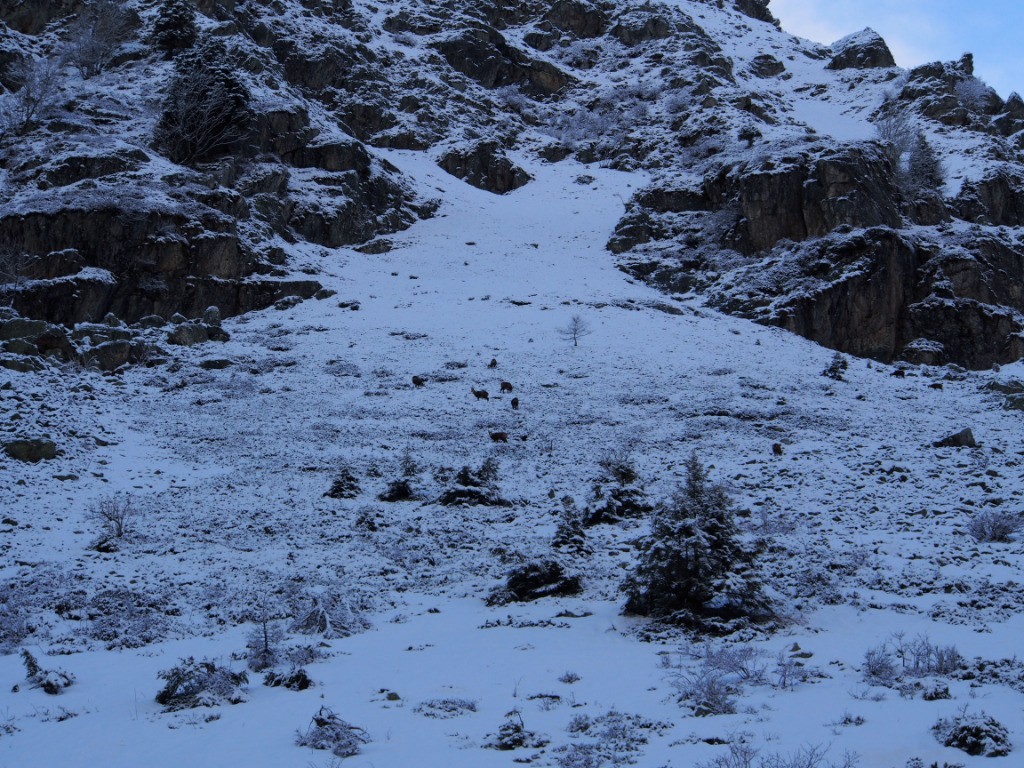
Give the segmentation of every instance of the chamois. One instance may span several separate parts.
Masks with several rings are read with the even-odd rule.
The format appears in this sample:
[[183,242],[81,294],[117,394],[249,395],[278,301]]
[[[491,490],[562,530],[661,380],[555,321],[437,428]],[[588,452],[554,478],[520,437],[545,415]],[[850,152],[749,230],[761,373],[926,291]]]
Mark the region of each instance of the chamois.
[[492,358],[492,359],[488,365],[488,369],[489,368],[493,369],[498,367],[498,362],[496,358]]
[[517,410],[518,410],[519,406],[519,400],[516,396],[511,399],[511,405],[512,409]]
[[490,437],[492,441],[497,442],[507,443],[509,437],[507,432],[490,432]]
[[425,379],[415,375],[412,378],[412,382],[415,387],[423,387],[427,381]]
[[471,387],[471,393],[475,396],[477,400],[489,400],[489,393],[485,390],[477,390]]
[[500,384],[500,392],[503,394],[507,392],[511,393],[513,390],[513,385],[509,382],[503,380]]

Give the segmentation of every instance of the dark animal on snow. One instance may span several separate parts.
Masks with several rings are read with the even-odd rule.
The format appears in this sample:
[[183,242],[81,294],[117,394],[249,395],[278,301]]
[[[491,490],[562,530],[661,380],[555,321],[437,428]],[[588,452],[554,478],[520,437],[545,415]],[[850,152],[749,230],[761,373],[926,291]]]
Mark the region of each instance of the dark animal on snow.
[[489,400],[489,393],[485,390],[477,390],[471,387],[471,391],[474,396],[479,400]]
[[498,361],[494,358],[492,358],[492,359],[488,365],[488,368],[494,369],[494,368],[498,367]]
[[497,442],[508,443],[508,433],[504,432],[490,432],[490,437],[492,441]]
[[514,410],[518,410],[519,406],[519,400],[517,397],[513,397],[511,401],[511,405]]
[[500,393],[507,393],[505,392],[511,393],[513,390],[513,385],[509,382],[503,380],[500,384]]
[[412,378],[413,385],[417,387],[421,387],[425,385],[426,381],[425,379],[414,375]]
[[783,449],[782,445],[778,443],[774,443],[772,446],[773,455],[778,456],[783,456]]

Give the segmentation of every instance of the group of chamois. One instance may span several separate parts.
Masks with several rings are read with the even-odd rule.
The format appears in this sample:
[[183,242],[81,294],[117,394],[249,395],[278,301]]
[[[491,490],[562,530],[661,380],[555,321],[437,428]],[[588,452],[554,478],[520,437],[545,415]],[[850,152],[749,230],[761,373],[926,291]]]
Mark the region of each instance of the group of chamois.
[[[509,436],[507,432],[500,431],[496,432],[488,432],[492,441],[507,443]],[[471,386],[471,392],[477,400],[490,400],[488,390],[482,389],[479,390]],[[513,384],[507,381],[500,381],[500,392],[503,394],[508,393],[512,393],[514,389]],[[412,382],[415,387],[423,387],[426,383],[426,379],[417,375],[412,375]],[[518,397],[511,398],[511,406],[513,410],[518,410],[520,403]],[[492,358],[487,368],[494,369],[498,367],[498,362],[496,358]],[[527,440],[526,435],[520,439]]]

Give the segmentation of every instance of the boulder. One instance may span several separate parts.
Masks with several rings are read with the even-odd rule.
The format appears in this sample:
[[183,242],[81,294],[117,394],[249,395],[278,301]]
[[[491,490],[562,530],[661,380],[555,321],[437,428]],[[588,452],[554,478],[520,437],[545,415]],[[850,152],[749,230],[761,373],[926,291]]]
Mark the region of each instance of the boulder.
[[51,460],[57,457],[57,448],[55,443],[51,440],[43,438],[23,438],[7,441],[4,445],[5,454],[15,460],[30,463],[37,463],[44,460]]
[[832,44],[833,56],[826,68],[835,70],[850,69],[890,68],[895,66],[895,60],[883,38],[876,32],[868,27],[861,31],[848,36]]
[[608,27],[608,19],[606,14],[592,3],[586,0],[555,0],[544,18],[558,29],[580,38],[593,38],[602,36]]
[[168,335],[167,339],[168,343],[181,346],[193,346],[205,342],[209,340],[209,332],[206,326],[193,322],[188,322],[176,326]]
[[132,352],[132,344],[124,339],[104,342],[86,351],[84,356],[86,361],[94,364],[101,370],[105,372],[112,372],[128,363]]
[[676,27],[669,18],[659,12],[638,9],[634,11],[628,12],[619,17],[614,27],[610,30],[610,34],[628,47],[634,47],[650,41],[668,38],[676,31]]
[[935,447],[953,447],[957,448],[966,447],[973,448],[978,446],[976,441],[970,428],[966,428],[963,430],[937,441],[932,445]]

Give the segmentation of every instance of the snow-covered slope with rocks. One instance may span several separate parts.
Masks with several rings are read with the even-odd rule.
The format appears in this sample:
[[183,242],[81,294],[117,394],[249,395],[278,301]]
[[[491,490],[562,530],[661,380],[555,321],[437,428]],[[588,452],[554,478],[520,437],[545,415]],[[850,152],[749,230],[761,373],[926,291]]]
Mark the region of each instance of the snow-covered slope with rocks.
[[[148,127],[118,138],[147,152],[134,169],[47,189],[38,175],[8,167],[9,221],[60,196],[127,183],[142,203],[206,206],[202,185],[232,213],[240,240],[280,248],[267,279],[310,283],[307,300],[264,293],[263,310],[193,321],[79,324],[66,348],[27,318],[4,319],[0,404],[0,508],[0,766],[338,765],[343,758],[295,744],[332,713],[356,727],[349,765],[749,766],[842,766],[991,765],[990,759],[941,744],[957,720],[993,718],[1021,745],[1021,539],[988,540],[982,523],[1021,521],[1023,364],[988,370],[845,357],[784,330],[718,311],[767,307],[869,274],[865,243],[933,243],[952,312],[970,283],[968,242],[1014,253],[1019,232],[1013,221],[924,223],[900,196],[872,126],[884,100],[913,87],[926,131],[947,165],[946,197],[921,202],[967,216],[951,199],[1010,159],[1011,141],[972,112],[963,126],[943,123],[958,108],[935,106],[967,62],[911,76],[887,66],[829,69],[878,44],[868,31],[828,50],[776,29],[758,2],[730,3],[409,3],[200,3],[203,19],[262,62],[249,73],[288,72],[286,118],[303,110],[333,149],[313,153],[334,171],[302,164],[303,146],[182,168],[148,148]],[[777,617],[719,638],[622,615],[624,578],[634,569],[650,515],[591,523],[568,545],[560,533],[567,509],[592,514],[618,484],[655,507],[676,493],[694,451],[726,490]],[[271,197],[312,210],[326,188],[357,171],[336,168],[343,156],[378,178],[404,218],[365,245],[316,242],[270,207]],[[314,685],[301,691],[220,677],[191,709],[154,698],[188,657],[242,672],[261,649],[274,652],[270,672],[305,670]],[[511,571],[548,560],[580,581],[580,592],[519,603],[494,599]],[[822,188],[822,232],[787,230],[791,210],[767,211],[763,190],[792,188]],[[120,64],[140,90],[169,66],[145,55]],[[36,46],[52,45],[64,28],[57,2],[50,26],[8,35]],[[188,250],[206,238],[157,216],[167,241]],[[116,270],[63,256],[96,281],[121,280]],[[31,135],[41,154],[59,127],[54,119]],[[844,187],[843,171],[865,170],[874,187]],[[976,442],[961,448],[935,445],[968,427]],[[21,275],[15,291],[44,291],[46,279]],[[882,223],[842,224],[871,206]],[[250,222],[227,203],[241,199],[258,211]],[[146,353],[118,364],[119,342]],[[30,652],[45,672],[32,676],[19,651]],[[987,750],[999,752],[1001,731],[989,724]],[[614,472],[628,464],[639,479],[617,484]],[[144,215],[124,230],[148,238]],[[981,208],[997,198],[975,186]],[[209,342],[169,344],[195,333]],[[133,4],[145,20],[157,4]]]

